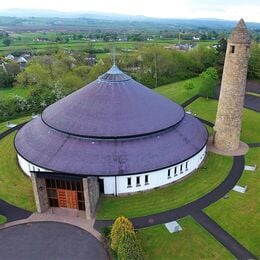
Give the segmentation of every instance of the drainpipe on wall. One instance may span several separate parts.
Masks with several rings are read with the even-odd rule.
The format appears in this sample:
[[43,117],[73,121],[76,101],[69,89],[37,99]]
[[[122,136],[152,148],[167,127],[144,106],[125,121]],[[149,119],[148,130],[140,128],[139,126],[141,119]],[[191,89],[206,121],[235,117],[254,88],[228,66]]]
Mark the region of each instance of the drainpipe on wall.
[[118,196],[117,189],[117,179],[115,175],[115,195]]

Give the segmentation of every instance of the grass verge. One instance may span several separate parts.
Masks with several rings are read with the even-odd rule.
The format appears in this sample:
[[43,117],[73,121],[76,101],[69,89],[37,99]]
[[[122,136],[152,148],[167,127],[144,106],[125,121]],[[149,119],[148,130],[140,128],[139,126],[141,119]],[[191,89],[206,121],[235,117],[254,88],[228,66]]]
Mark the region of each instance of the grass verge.
[[257,164],[258,168],[255,172],[245,171],[237,184],[243,186],[248,185],[248,191],[243,194],[233,191],[228,192],[229,198],[220,200],[210,206],[204,211],[212,218],[223,228],[229,233],[250,251],[258,257],[260,254],[260,227],[259,223],[260,217],[260,164],[260,148],[251,148],[249,152],[246,156],[246,165],[252,165]]
[[98,219],[114,219],[119,216],[123,215],[130,218],[135,217],[148,215],[157,213],[176,208],[182,206],[199,198],[211,191],[221,183],[227,176],[232,164],[232,158],[213,154],[210,153],[205,163],[206,169],[201,168],[183,181],[177,183],[166,187],[133,195],[120,197],[102,197],[100,201],[100,207],[97,216]]
[[174,233],[170,234],[164,225],[159,225],[144,229],[138,231],[138,236],[141,241],[145,254],[145,258],[150,260],[155,259],[157,260],[162,259],[162,260],[173,259],[235,259],[232,254],[227,251],[224,246],[223,246],[202,227],[198,224],[190,217],[187,217],[177,221],[183,229],[181,232]]
[[7,220],[7,218],[5,216],[1,215],[0,216],[0,224],[4,224]]
[[35,205],[33,193],[32,186],[30,179],[25,176],[18,166],[18,163],[16,157],[16,153],[13,145],[13,141],[15,133],[13,133],[0,140],[0,166],[1,164],[0,171],[0,198],[18,207],[26,209],[26,210],[35,211]]

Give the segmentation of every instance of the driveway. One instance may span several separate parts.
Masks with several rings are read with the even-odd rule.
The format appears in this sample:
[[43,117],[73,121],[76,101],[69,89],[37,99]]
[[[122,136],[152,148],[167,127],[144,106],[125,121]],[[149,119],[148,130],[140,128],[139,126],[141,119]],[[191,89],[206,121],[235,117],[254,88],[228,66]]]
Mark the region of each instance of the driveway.
[[37,222],[35,223],[23,224],[7,228],[0,230],[0,259],[11,259],[13,260],[18,259],[25,260],[35,259],[39,260],[44,259],[71,259],[75,260],[80,259],[89,260],[97,260],[101,259],[104,260],[108,259],[107,253],[102,244],[94,237],[89,233],[77,227],[66,224],[54,222]]

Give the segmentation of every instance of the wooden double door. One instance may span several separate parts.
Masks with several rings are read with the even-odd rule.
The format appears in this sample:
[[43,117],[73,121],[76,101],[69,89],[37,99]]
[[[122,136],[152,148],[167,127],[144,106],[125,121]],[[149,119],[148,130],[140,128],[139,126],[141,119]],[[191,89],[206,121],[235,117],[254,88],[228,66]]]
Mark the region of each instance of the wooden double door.
[[71,190],[61,189],[57,189],[58,205],[60,207],[76,209],[79,209],[78,202],[78,196],[77,191]]

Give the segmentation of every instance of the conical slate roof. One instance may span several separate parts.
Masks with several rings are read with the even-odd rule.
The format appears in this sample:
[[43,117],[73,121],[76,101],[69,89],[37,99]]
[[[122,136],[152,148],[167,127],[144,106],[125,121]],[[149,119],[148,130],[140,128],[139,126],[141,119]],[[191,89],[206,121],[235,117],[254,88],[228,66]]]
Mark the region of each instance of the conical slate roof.
[[236,26],[228,40],[229,42],[234,43],[245,43],[250,44],[251,40],[251,38],[245,23],[243,19],[241,19]]
[[34,119],[21,128],[18,132],[15,139],[15,147],[19,155],[26,160],[39,167],[50,171],[65,174],[74,174],[84,176],[106,176],[127,175],[154,171],[174,165],[190,158],[199,152],[206,144],[208,136],[206,129],[200,121],[192,116],[185,114],[182,107],[156,93],[137,82],[114,66],[108,72],[100,76],[97,80],[46,108],[41,117]]
[[42,120],[49,126],[59,131],[70,134],[87,137],[111,138],[143,135],[149,133],[157,132],[170,127],[178,123],[184,116],[184,110],[178,105],[137,82],[113,65],[111,69],[101,76],[95,81],[57,102],[45,109],[42,115]]

